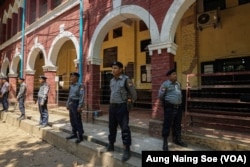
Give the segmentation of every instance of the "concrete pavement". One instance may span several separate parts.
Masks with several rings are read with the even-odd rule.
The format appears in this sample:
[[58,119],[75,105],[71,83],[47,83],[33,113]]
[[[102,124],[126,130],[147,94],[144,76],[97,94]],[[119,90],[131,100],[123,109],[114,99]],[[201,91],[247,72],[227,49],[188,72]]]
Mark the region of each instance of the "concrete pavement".
[[[108,143],[108,134],[107,115],[95,118],[95,122],[83,122],[84,130],[85,131],[84,136],[85,140],[78,145],[74,144],[74,140],[66,140],[65,137],[71,132],[71,128],[67,111],[64,107],[49,109],[49,126],[42,129],[37,125],[40,117],[40,115],[35,105],[26,106],[26,115],[27,119],[20,121],[16,118],[20,117],[20,112],[16,109],[10,109],[9,112],[2,112],[0,118],[11,125],[16,126],[35,136],[37,136],[51,144],[69,152],[96,166],[107,166],[111,167],[116,166],[141,166],[141,155],[143,150],[162,150],[162,139],[150,137],[147,132],[147,123],[144,121],[131,117],[130,125],[132,133],[132,144],[131,148],[132,156],[126,163],[121,162],[122,150],[123,146],[121,138],[120,131],[118,130],[116,143],[115,144],[115,152],[111,153],[105,151],[105,147]],[[215,150],[210,147],[206,147],[199,144],[205,141],[204,136],[201,139],[191,135],[186,135],[183,140],[194,142],[188,142],[188,147],[186,148],[180,147],[174,144],[170,140],[169,149],[172,151],[200,151]],[[211,143],[215,139],[207,137],[206,140]],[[243,150],[249,148],[242,146]]]

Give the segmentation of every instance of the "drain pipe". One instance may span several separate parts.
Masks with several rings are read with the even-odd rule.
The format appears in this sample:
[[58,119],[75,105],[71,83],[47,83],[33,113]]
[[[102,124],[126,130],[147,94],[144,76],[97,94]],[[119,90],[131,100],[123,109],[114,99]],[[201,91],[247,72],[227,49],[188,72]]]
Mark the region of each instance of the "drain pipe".
[[82,83],[83,73],[83,56],[82,58],[83,50],[83,2],[82,0],[78,0],[80,1],[80,23],[79,27],[80,25],[79,30],[79,68],[78,70],[80,75],[79,82]]
[[25,31],[25,25],[26,9],[26,0],[23,0],[23,5],[22,20],[22,41],[21,46],[22,44],[21,48],[21,52],[20,63],[20,77],[23,77],[23,71],[24,55],[24,47]]

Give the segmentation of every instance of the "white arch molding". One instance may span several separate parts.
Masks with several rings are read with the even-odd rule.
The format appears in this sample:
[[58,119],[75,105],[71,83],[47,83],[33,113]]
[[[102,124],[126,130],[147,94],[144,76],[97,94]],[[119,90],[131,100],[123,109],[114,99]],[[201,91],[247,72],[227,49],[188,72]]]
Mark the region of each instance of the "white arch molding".
[[184,14],[193,3],[195,3],[196,0],[175,0],[170,7],[167,13],[162,25],[160,38],[160,42],[174,42],[174,39],[177,27],[180,21]]
[[60,28],[60,32],[53,41],[49,51],[48,54],[48,66],[54,68],[56,67],[56,63],[58,54],[62,46],[66,41],[71,40],[75,47],[77,56],[77,60],[74,61],[78,61],[79,59],[79,44],[78,40],[74,35],[74,34],[68,31],[64,31],[64,25],[61,25]]
[[7,71],[8,68],[10,63],[8,58],[5,56],[5,57],[2,64],[1,69],[1,76],[8,76]]
[[129,18],[140,18],[146,24],[149,29],[152,43],[158,43],[159,41],[159,31],[156,22],[152,16],[151,17],[150,13],[143,8],[135,5],[130,5],[126,6],[122,6],[114,8],[114,10],[107,14],[100,22],[97,26],[91,39],[89,49],[88,55],[87,59],[90,64],[94,64],[99,65],[101,64],[100,53],[102,43],[105,36],[112,27],[116,24]]
[[37,39],[34,40],[36,40],[35,43],[32,47],[28,55],[26,69],[25,71],[28,73],[34,73],[35,67],[35,62],[39,52],[41,51],[43,54],[45,62],[44,61],[45,65],[47,64],[47,60],[46,51],[43,45],[39,43],[37,43]]
[[21,59],[20,55],[21,57],[21,55],[19,51],[18,52],[18,48],[16,48],[16,51],[14,56],[11,62],[10,67],[10,72],[8,72],[12,75],[18,75],[17,71],[18,65]]

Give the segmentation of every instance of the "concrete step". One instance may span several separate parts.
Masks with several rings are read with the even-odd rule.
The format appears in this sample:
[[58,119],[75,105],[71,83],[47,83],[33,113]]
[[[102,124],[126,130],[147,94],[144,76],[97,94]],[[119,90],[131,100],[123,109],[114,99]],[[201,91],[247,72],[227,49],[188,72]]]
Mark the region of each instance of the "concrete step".
[[[116,149],[115,152],[109,153],[111,152],[106,152],[106,148],[102,145],[97,142],[92,142],[95,140],[88,134],[84,135],[85,140],[79,144],[75,144],[73,140],[66,140],[66,136],[70,134],[67,132],[70,128],[66,122],[69,121],[65,118],[60,116],[56,116],[50,113],[50,119],[49,126],[45,127],[46,128],[41,128],[37,126],[39,117],[35,112],[31,112],[27,110],[26,115],[27,115],[27,119],[21,121],[17,119],[20,114],[16,112],[1,112],[0,116],[1,120],[5,122],[21,129],[25,131],[31,135],[38,137],[59,148],[61,148],[77,156],[87,162],[88,162],[88,165],[113,167],[122,166],[120,167],[126,166],[137,167],[141,166],[141,159],[133,154],[129,160],[125,162],[121,162],[122,152]],[[87,127],[84,128],[87,129]]]
[[[123,149],[123,145],[121,137],[121,132],[118,128],[117,139],[115,145],[115,151],[111,153],[105,152],[106,145],[108,144],[108,133],[109,131],[107,126],[84,122],[83,124],[84,130],[84,141],[77,145],[71,140],[65,140],[66,136],[71,132],[71,128],[68,116],[51,113],[49,115],[49,126],[42,129],[35,125],[39,123],[40,115],[38,111],[30,110],[27,109],[26,112],[27,119],[20,121],[17,119],[20,115],[20,111],[16,110],[12,112],[2,112],[0,118],[11,125],[16,126],[20,128],[34,136],[37,136],[51,144],[63,149],[81,158],[85,161],[92,163],[96,166],[111,166],[109,167],[118,166],[141,166],[141,161],[142,151],[158,150],[162,150],[162,139],[151,137],[146,133],[139,133],[132,131],[131,159],[124,163],[121,160],[122,153]],[[198,145],[193,144],[189,144],[188,148],[181,147],[174,144],[170,140],[169,145],[169,149],[172,151],[189,151],[208,150],[212,150],[204,146],[202,147]]]
[[[183,131],[182,139],[190,145],[198,146],[202,149],[206,149],[209,148],[213,150],[250,150],[250,135],[242,135],[242,133],[234,133],[223,131],[218,131],[213,129],[189,127],[188,129]],[[154,145],[150,144],[145,141],[145,143],[141,142],[146,145],[145,150],[161,150],[162,143],[162,139],[159,133],[161,132],[162,122],[157,120],[149,121],[148,118],[143,118],[141,111],[137,112],[130,112],[130,127],[133,137],[133,138],[136,142],[132,142],[136,144],[145,139],[150,139],[150,141],[158,144]],[[100,144],[104,146],[107,144],[108,134],[108,114],[102,115],[98,115],[98,117],[94,117],[93,112],[88,112],[91,118],[83,121],[84,123],[86,137],[93,142]],[[58,108],[49,108],[50,115],[57,115],[57,117],[63,117],[59,120],[53,120],[53,117],[50,117],[51,125],[57,121],[57,124],[62,123],[63,125],[68,124],[59,130],[69,133],[71,131],[68,119],[68,112],[65,107],[60,107]],[[149,122],[155,124],[151,127],[150,131],[156,131],[157,135],[153,136],[149,136]],[[121,139],[117,137],[117,150],[122,150],[122,146]],[[140,157],[141,152],[140,148],[138,152],[134,151],[134,156]],[[102,136],[95,135],[99,133],[104,135]],[[190,148],[197,151],[197,148]],[[38,107],[36,105],[30,108]],[[86,114],[87,110],[82,113]],[[93,131],[89,131],[89,129],[93,129]],[[137,138],[140,140],[136,141],[136,139]],[[150,147],[147,147],[148,143]],[[119,135],[120,130],[117,134]],[[175,147],[172,148],[174,151]]]

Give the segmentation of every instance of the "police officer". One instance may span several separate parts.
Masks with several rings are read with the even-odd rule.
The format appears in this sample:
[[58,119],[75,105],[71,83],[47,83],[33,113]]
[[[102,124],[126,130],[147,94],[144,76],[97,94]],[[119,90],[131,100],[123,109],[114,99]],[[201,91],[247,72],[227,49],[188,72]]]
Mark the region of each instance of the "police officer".
[[50,87],[49,86],[46,81],[47,77],[43,76],[45,75],[40,75],[42,76],[39,76],[39,83],[41,84],[38,92],[38,97],[37,101],[40,114],[40,120],[39,125],[40,123],[40,128],[42,128],[46,127],[48,123],[48,119],[49,115],[48,114],[47,104],[48,100],[48,95]]
[[181,130],[182,112],[183,108],[182,103],[182,95],[180,83],[177,80],[177,74],[175,69],[172,69],[167,72],[168,80],[164,81],[159,90],[158,96],[160,99],[164,99],[164,105],[163,103],[164,109],[164,119],[162,131],[163,141],[163,149],[164,151],[168,151],[168,138],[170,131],[171,126],[172,126],[172,130],[173,142],[178,145],[185,147],[188,145],[181,141]]
[[76,142],[77,144],[83,141],[83,133],[84,133],[81,116],[81,113],[84,101],[84,90],[82,84],[78,83],[79,77],[80,76],[79,73],[75,72],[71,72],[73,73],[70,73],[70,79],[71,83],[70,87],[69,94],[66,106],[69,111],[70,122],[72,127],[72,132],[70,136],[66,137],[67,140],[76,138],[75,144]]
[[2,77],[1,80],[2,80],[2,84],[0,97],[2,101],[2,103],[3,109],[0,111],[4,111],[7,112],[9,107],[8,97],[9,93],[9,88],[10,86],[7,80],[7,77]]
[[124,148],[123,152],[122,161],[127,161],[130,157],[131,134],[128,124],[129,124],[129,114],[127,106],[128,97],[130,97],[133,102],[137,99],[137,96],[135,88],[131,80],[127,76],[122,73],[123,71],[123,64],[120,62],[113,62],[111,65],[112,69],[112,73],[114,77],[111,79],[110,84],[111,94],[110,98],[109,119],[109,137],[108,135],[109,143],[107,149],[107,151],[114,151],[114,144],[116,140],[117,130],[118,125],[119,125],[121,129],[122,137]]
[[18,79],[18,83],[20,84],[19,93],[18,91],[17,99],[19,103],[19,109],[21,113],[20,118],[19,116],[19,120],[21,120],[25,119],[25,107],[24,102],[25,104],[26,91],[27,87],[26,89],[26,85],[24,81],[24,78],[20,77]]

